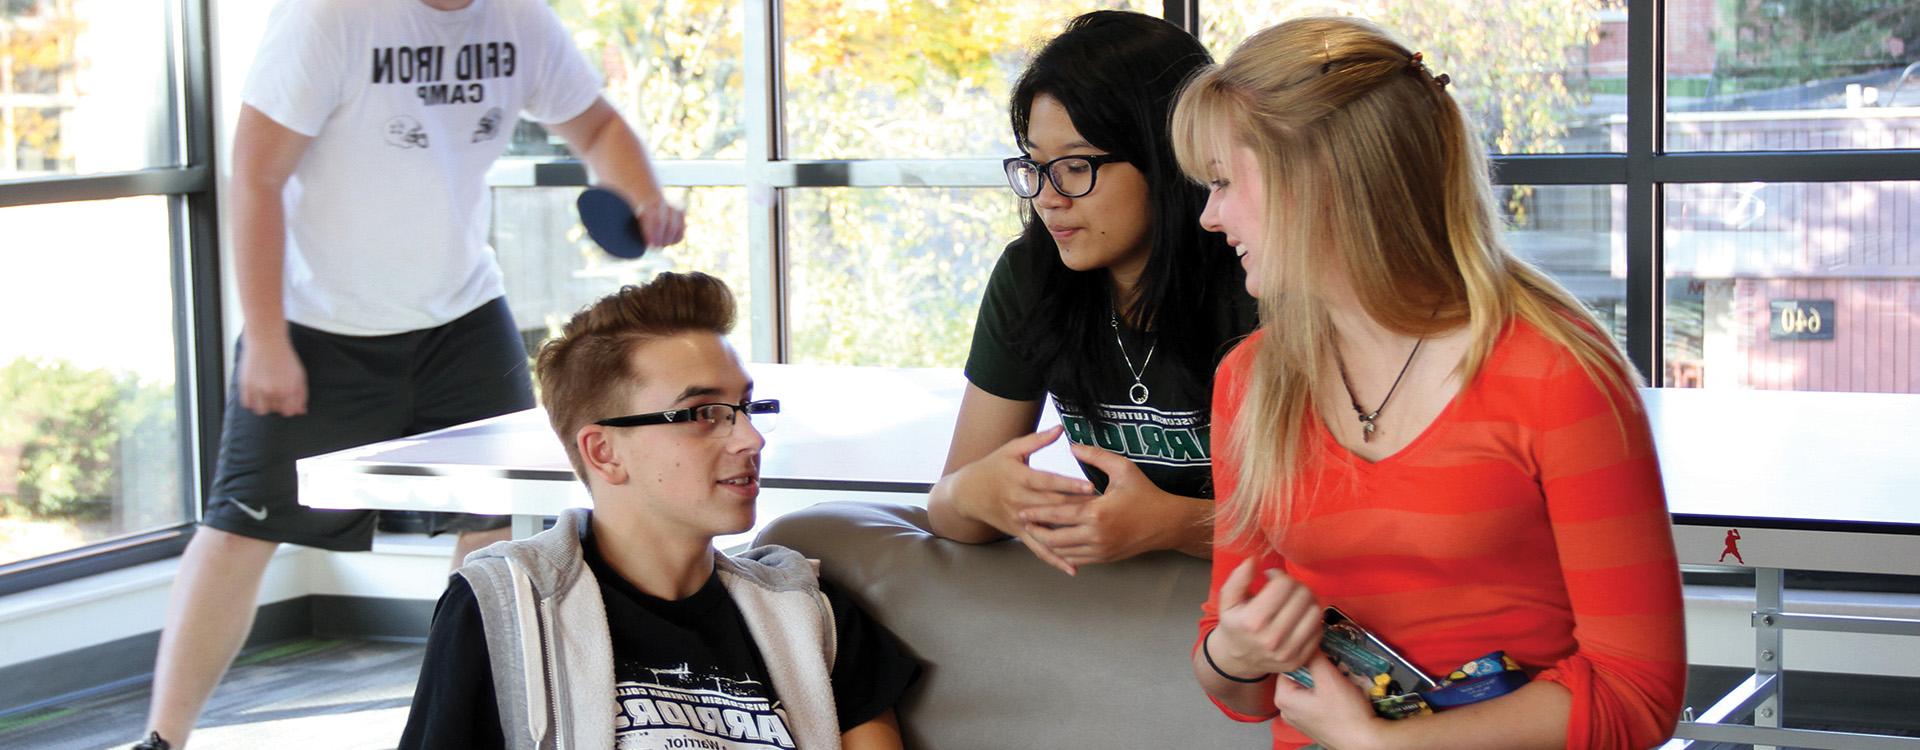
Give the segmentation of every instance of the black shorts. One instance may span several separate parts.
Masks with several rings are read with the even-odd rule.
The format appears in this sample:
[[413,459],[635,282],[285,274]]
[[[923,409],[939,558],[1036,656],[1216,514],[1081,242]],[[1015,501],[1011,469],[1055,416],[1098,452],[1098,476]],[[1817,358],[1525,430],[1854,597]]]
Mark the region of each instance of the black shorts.
[[[308,509],[297,501],[296,459],[430,431],[533,407],[527,354],[504,298],[496,298],[462,317],[435,328],[383,336],[363,337],[339,335],[289,323],[292,345],[308,375],[307,413],[294,417],[256,414],[239,405],[237,384],[229,389],[218,464],[203,524],[252,538],[344,551],[369,550],[377,521],[375,511]],[[434,513],[428,523],[432,532],[501,529],[511,523],[509,517]]]

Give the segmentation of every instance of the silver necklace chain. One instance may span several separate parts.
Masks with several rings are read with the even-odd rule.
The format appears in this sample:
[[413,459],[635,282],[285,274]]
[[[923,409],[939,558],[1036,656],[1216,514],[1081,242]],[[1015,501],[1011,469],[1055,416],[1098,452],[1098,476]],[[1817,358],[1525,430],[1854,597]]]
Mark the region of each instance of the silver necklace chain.
[[1143,405],[1150,399],[1150,391],[1143,381],[1143,376],[1157,347],[1157,340],[1152,343],[1139,369],[1135,369],[1120,337],[1116,312],[1110,311],[1110,325],[1113,329],[1116,344],[1134,381],[1134,385],[1129,388],[1129,399],[1136,405]]

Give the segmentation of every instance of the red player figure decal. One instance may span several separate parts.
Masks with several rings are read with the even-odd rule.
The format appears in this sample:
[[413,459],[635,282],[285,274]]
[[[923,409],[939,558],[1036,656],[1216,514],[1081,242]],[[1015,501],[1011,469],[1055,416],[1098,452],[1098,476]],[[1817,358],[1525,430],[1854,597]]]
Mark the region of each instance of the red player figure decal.
[[1723,563],[1725,559],[1730,553],[1740,564],[1744,565],[1744,560],[1741,556],[1738,546],[1738,542],[1742,538],[1740,532],[1736,529],[1729,529],[1725,538],[1725,547],[1719,559]]

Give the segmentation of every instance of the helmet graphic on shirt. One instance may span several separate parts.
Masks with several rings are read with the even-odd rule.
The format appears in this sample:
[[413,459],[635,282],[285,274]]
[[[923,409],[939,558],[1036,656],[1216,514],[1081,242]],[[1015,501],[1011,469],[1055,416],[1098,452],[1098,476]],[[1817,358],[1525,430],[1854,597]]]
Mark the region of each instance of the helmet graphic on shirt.
[[385,139],[391,145],[403,149],[429,147],[428,136],[420,122],[410,116],[402,115],[390,119],[386,125]]
[[500,108],[496,107],[488,110],[480,120],[471,138],[471,144],[492,139],[498,135],[500,122],[503,118],[503,113]]

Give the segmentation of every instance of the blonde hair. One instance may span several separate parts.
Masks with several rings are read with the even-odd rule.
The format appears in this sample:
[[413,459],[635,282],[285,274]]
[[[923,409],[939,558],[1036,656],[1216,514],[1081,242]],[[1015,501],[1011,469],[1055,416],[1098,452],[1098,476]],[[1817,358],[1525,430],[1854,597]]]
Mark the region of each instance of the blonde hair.
[[1341,385],[1324,375],[1334,338],[1319,282],[1343,276],[1367,314],[1393,332],[1423,337],[1467,326],[1470,344],[1458,373],[1470,383],[1510,320],[1522,319],[1571,352],[1583,370],[1614,399],[1616,415],[1623,400],[1638,408],[1632,389],[1640,379],[1603,327],[1572,294],[1508,250],[1502,238],[1485,156],[1476,133],[1457,103],[1412,52],[1375,24],[1353,18],[1302,18],[1265,29],[1242,43],[1221,65],[1206,67],[1191,80],[1174,112],[1173,137],[1181,168],[1192,178],[1208,182],[1223,177],[1231,149],[1251,149],[1267,191],[1260,247],[1272,248],[1260,269],[1262,327],[1273,329],[1254,358],[1242,410],[1226,445],[1239,458],[1238,487],[1220,514],[1235,538],[1246,538],[1289,517],[1296,491],[1291,482],[1303,472],[1313,398]]

